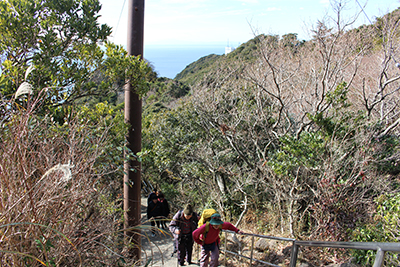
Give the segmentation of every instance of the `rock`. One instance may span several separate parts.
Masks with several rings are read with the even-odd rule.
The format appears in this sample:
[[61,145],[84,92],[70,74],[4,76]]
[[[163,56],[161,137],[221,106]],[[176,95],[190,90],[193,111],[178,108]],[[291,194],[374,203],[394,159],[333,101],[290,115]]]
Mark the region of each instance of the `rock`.
[[255,244],[255,249],[260,252],[265,251],[269,249],[271,250],[275,250],[277,245],[277,241],[273,240],[268,240],[264,238],[260,238]]

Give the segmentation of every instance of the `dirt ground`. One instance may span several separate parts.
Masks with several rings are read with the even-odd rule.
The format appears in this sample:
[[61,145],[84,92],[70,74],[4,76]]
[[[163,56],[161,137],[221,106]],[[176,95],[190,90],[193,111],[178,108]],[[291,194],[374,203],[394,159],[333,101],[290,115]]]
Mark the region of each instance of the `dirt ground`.
[[[173,250],[173,239],[171,234],[168,229],[165,230],[159,229],[159,233],[154,237],[151,236],[150,229],[145,229],[141,232],[144,236],[142,239],[142,253],[141,257],[145,263],[149,262],[148,266],[159,267],[174,267],[179,266],[176,254],[171,257]],[[146,212],[147,206],[147,198],[142,198],[141,209],[142,221],[145,226],[150,227],[150,223],[147,220]],[[192,260],[197,264],[185,265],[188,266],[200,266],[197,263],[199,255],[199,247],[196,243],[194,246],[193,258]]]

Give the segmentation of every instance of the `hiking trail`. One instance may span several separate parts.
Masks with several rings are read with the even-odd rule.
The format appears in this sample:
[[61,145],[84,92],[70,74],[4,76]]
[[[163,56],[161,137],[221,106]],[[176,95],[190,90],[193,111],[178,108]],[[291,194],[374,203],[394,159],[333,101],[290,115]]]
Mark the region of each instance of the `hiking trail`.
[[[142,232],[143,235],[142,240],[142,253],[141,257],[144,263],[151,262],[148,266],[159,267],[175,267],[179,266],[176,253],[171,257],[174,249],[173,244],[173,238],[171,232],[167,229],[163,230],[161,227],[155,237],[153,237],[149,228],[145,228]],[[147,209],[147,198],[142,196],[141,201],[141,221],[146,227],[150,227],[150,222],[147,221],[146,211]],[[193,258],[194,264],[188,265],[185,261],[185,266],[200,266],[197,262],[199,257],[199,247],[195,242],[193,249]],[[145,267],[145,264],[141,265]]]

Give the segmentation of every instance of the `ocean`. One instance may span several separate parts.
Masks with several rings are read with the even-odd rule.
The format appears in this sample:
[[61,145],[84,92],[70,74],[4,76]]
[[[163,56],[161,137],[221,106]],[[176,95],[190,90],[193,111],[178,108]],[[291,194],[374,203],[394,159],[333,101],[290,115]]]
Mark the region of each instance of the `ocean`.
[[144,58],[151,63],[154,67],[156,72],[158,73],[158,77],[165,77],[173,79],[180,72],[188,65],[201,58],[208,55],[213,54],[221,55],[225,53],[225,45],[188,45],[170,46],[172,45],[164,46],[152,45],[148,45],[144,47]]

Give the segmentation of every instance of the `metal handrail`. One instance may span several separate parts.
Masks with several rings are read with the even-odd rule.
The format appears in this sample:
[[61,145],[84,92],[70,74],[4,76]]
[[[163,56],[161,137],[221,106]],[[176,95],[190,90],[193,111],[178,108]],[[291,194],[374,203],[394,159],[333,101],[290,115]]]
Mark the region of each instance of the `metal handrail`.
[[391,243],[369,242],[338,242],[316,241],[295,241],[294,246],[297,253],[292,253],[291,257],[291,261],[289,267],[296,267],[297,255],[298,247],[301,246],[323,247],[336,248],[355,249],[366,250],[373,250],[377,252],[374,263],[373,267],[382,267],[384,258],[387,251],[396,252],[400,252],[400,243]]
[[[227,233],[235,234],[239,234],[228,230],[222,230],[225,234],[225,248],[223,251],[226,253],[235,255],[250,260],[249,266],[252,266],[252,262],[257,262],[265,264],[269,266],[279,267],[280,266],[271,263],[256,259],[253,259],[254,241],[255,237],[270,239],[288,242],[292,242],[292,247],[289,267],[295,267],[297,262],[298,250],[300,246],[318,247],[339,248],[352,249],[369,250],[373,250],[377,252],[374,263],[373,267],[381,267],[385,256],[385,253],[389,251],[394,252],[400,252],[400,243],[390,243],[368,242],[339,242],[317,241],[300,241],[295,239],[255,234],[247,233],[240,234],[240,235],[244,235],[251,236],[252,238],[250,257],[234,252],[227,250]],[[226,265],[226,256],[225,258],[225,267]]]

